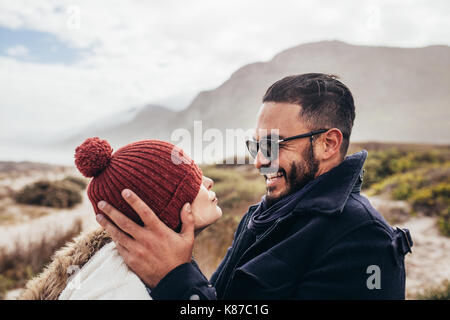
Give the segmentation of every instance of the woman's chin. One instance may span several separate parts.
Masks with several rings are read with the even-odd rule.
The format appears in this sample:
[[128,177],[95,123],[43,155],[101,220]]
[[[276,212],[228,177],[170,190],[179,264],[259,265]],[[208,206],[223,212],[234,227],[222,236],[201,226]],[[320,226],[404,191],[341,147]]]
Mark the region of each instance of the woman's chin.
[[197,224],[194,228],[195,235],[199,234],[202,231],[218,221],[222,216],[222,212],[221,208],[217,206],[217,211],[216,209],[217,215],[217,216],[214,220],[207,223],[202,223],[202,224],[197,226]]

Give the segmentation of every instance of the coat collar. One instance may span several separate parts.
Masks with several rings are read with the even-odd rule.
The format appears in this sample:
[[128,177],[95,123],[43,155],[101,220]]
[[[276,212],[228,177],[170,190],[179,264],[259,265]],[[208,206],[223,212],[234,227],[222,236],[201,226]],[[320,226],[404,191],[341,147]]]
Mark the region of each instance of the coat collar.
[[345,158],[339,165],[310,182],[304,188],[298,204],[295,208],[293,212],[305,212],[327,214],[336,214],[341,213],[351,193],[359,193],[362,183],[363,169],[363,165],[367,157],[367,151],[363,150]]
[[111,242],[111,237],[101,228],[88,233],[83,233],[60,249],[53,255],[53,259],[51,263],[47,265],[43,272],[27,282],[25,289],[18,300],[57,300],[60,294],[67,285],[69,278],[74,266],[83,267],[95,253],[101,249],[106,244]]

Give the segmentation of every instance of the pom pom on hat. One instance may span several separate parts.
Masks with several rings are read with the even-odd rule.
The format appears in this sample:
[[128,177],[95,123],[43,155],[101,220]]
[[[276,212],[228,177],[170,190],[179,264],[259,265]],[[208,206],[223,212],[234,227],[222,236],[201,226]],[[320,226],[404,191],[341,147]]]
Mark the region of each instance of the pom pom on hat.
[[102,140],[97,137],[93,137],[85,140],[81,145],[76,148],[75,157],[75,163],[79,171],[86,177],[94,177],[101,173],[108,165],[111,159],[113,150],[110,145],[106,140]]
[[80,172],[87,177],[93,177],[87,189],[87,194],[96,214],[102,213],[97,205],[99,201],[104,200],[138,224],[143,225],[142,220],[130,205],[123,198],[121,193],[125,188],[130,189],[152,209],[162,222],[174,230],[180,230],[181,223],[180,212],[185,203],[193,203],[200,189],[202,182],[202,170],[182,150],[170,143],[158,140],[144,140],[131,143],[119,149],[112,156],[112,149],[107,141],[95,137],[88,139],[76,149],[75,163]]

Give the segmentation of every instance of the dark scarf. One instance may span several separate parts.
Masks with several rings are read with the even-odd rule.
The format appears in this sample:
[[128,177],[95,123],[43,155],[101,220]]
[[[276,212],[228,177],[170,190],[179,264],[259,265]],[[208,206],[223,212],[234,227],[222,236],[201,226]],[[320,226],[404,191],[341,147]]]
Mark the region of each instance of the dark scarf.
[[278,201],[269,207],[266,199],[266,195],[262,197],[262,199],[259,205],[252,215],[247,226],[249,230],[253,232],[257,235],[262,234],[275,220],[288,214],[293,211],[300,199],[305,190],[304,190],[306,186],[301,189],[282,198]]
[[[265,195],[257,208],[253,213],[249,221],[247,228],[255,233],[257,236],[262,234],[277,219],[286,215],[293,211],[301,201],[303,201],[300,210],[307,208],[311,210],[317,210],[312,204],[312,198],[316,202],[321,202],[320,208],[323,213],[328,208],[330,203],[334,204],[332,207],[332,213],[339,209],[341,212],[348,198],[349,193],[338,194],[332,193],[342,184],[351,184],[352,188],[348,191],[359,193],[361,189],[363,171],[362,167],[367,155],[367,151],[363,150],[347,157],[338,166],[310,181],[301,189],[280,199],[278,202],[269,207]],[[315,188],[315,193],[310,191]],[[305,198],[307,192],[310,194]],[[319,185],[319,189],[314,187]],[[338,207],[335,206],[338,202]]]

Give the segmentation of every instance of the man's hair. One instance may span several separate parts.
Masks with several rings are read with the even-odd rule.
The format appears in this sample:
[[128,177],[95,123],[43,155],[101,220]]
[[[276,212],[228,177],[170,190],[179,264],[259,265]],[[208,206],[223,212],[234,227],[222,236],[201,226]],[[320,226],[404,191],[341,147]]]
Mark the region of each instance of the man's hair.
[[263,102],[279,102],[297,104],[301,106],[300,119],[306,122],[307,127],[311,130],[337,128],[343,133],[343,139],[340,151],[342,159],[346,154],[348,149],[350,136],[355,118],[355,111],[354,100],[350,91],[343,83],[337,80],[338,76],[318,73],[307,73],[309,74],[295,75],[286,77],[272,84],[267,90],[263,98]]

